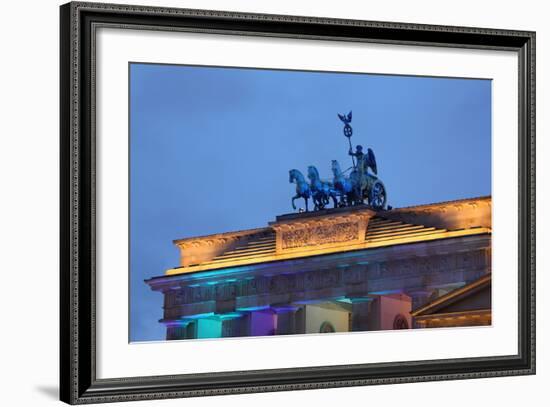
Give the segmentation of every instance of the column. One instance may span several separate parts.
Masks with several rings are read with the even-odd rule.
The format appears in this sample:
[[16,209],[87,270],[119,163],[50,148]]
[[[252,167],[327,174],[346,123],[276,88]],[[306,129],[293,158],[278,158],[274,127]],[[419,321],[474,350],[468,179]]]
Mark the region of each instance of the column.
[[373,330],[373,326],[371,322],[372,317],[371,313],[371,309],[373,298],[369,297],[363,297],[361,298],[351,298],[350,300],[352,307],[350,330],[353,331],[362,331]]
[[222,315],[222,337],[239,337],[247,335],[246,322],[247,324],[247,316],[240,314],[235,314],[226,317]]
[[289,306],[276,306],[272,307],[276,314],[276,334],[279,335],[293,334],[297,333],[296,330],[296,314],[300,307],[293,306],[287,305]]
[[170,323],[167,327],[166,340],[172,340],[191,339],[195,338],[195,323],[192,321],[183,321],[175,323]]
[[303,334],[305,333],[306,323],[305,306],[301,306],[295,313],[295,326],[294,324],[295,330],[294,334]]
[[196,321],[189,321],[186,326],[185,339],[196,339],[197,337],[197,325]]

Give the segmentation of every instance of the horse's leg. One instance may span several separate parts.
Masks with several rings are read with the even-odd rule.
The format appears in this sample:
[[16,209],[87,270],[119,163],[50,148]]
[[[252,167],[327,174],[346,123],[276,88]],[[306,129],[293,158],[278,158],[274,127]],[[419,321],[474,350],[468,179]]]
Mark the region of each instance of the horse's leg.
[[329,202],[330,193],[329,191],[325,190],[322,195],[322,209],[323,209],[328,205],[330,201]]
[[329,187],[327,185],[324,190],[323,196],[325,205],[328,205],[330,201],[331,191]]
[[338,206],[338,204],[337,200],[336,195],[335,193],[331,193],[331,197],[333,201],[334,207],[335,208],[339,207]]
[[306,213],[307,211],[308,213],[308,198],[304,196],[303,198],[305,202]]
[[314,210],[320,210],[320,204],[321,204],[318,196],[317,195],[314,199]]
[[293,197],[292,200],[292,206],[294,210],[296,210],[295,201],[295,200],[301,196],[297,195]]
[[363,203],[362,191],[360,186],[357,186],[355,193],[355,197],[356,205],[359,205]]
[[355,205],[356,198],[355,195],[355,187],[353,183],[352,182],[349,186],[349,189],[347,193],[348,195],[348,206],[352,206]]
[[350,192],[349,191],[346,195],[346,202],[347,206],[351,206],[353,203],[353,194]]

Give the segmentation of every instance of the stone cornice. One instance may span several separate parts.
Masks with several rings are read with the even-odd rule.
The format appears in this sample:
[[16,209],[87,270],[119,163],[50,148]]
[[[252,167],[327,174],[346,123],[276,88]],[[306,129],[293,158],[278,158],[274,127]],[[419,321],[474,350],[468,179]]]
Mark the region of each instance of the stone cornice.
[[408,212],[413,211],[429,213],[436,211],[440,211],[444,212],[449,209],[460,210],[467,208],[477,209],[479,207],[484,205],[490,207],[492,204],[492,196],[481,196],[483,197],[468,198],[456,200],[433,203],[397,208],[395,208],[390,211],[385,211],[377,213],[381,216],[390,213],[398,213],[404,211]]
[[465,229],[476,227],[492,228],[492,204],[491,197],[482,197],[480,198],[474,198],[415,206],[399,208],[378,213],[378,216],[414,224],[420,224],[429,227],[441,228],[450,230]]
[[446,231],[423,237],[422,239],[414,238],[398,238],[382,242],[350,244],[344,243],[327,248],[325,247],[312,247],[305,250],[295,251],[291,250],[284,253],[240,259],[235,259],[228,262],[214,264],[200,265],[202,264],[186,267],[180,267],[166,270],[165,275],[167,276],[205,271],[214,271],[219,269],[236,268],[250,266],[272,262],[297,259],[305,259],[317,256],[350,252],[367,249],[379,249],[392,246],[406,246],[410,244],[420,244],[435,241],[441,241],[456,238],[480,237],[490,235],[491,230],[486,228],[474,228],[474,229],[455,231]]
[[263,233],[268,233],[272,230],[269,226],[264,228],[248,229],[249,230],[227,232],[209,235],[178,239],[174,240],[173,243],[177,246],[183,249],[193,247],[193,248],[201,246],[214,246],[229,243],[253,235],[260,235]]

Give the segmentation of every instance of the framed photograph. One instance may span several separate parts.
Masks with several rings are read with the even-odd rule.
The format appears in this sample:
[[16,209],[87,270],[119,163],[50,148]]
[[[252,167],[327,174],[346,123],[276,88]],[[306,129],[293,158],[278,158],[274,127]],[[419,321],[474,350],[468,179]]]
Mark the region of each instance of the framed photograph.
[[531,374],[535,374],[535,32],[504,30],[74,2],[61,6],[61,273],[60,277],[61,401],[76,404]]

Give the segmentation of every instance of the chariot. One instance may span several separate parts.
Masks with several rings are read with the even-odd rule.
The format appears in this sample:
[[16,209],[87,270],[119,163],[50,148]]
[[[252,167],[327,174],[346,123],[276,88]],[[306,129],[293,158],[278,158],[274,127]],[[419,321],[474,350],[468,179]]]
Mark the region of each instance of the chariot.
[[385,209],[387,201],[387,191],[383,182],[374,174],[367,172],[370,167],[376,174],[376,163],[373,152],[369,149],[369,153],[364,159],[364,165],[359,165],[355,166],[348,177],[341,171],[337,160],[332,160],[332,170],[334,177],[332,183],[339,196],[339,206],[348,206],[362,204],[366,204],[376,210],[381,210]]
[[384,210],[387,202],[387,194],[386,189],[382,181],[376,176],[371,174],[366,174],[366,186],[363,191],[363,201],[366,201],[368,205],[377,210]]

